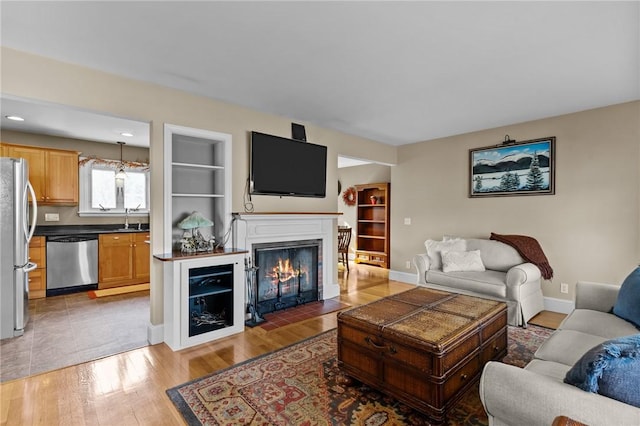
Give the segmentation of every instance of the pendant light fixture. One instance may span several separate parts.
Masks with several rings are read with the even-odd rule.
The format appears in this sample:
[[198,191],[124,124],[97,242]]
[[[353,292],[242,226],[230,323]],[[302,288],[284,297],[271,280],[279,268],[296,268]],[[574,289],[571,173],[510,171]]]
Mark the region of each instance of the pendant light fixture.
[[116,182],[116,186],[121,187],[125,186],[124,185],[124,180],[125,180],[127,176],[124,169],[123,154],[123,145],[126,143],[124,142],[119,141],[117,142],[120,146],[120,163],[118,169],[118,170],[115,176]]

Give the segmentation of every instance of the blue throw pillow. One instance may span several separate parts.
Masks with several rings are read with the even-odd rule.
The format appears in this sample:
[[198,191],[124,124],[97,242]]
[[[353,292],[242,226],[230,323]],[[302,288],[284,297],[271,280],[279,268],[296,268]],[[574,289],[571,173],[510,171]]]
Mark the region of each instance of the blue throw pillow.
[[564,382],[575,386],[588,392],[597,393],[640,408],[640,353],[640,334],[610,340],[596,346],[583,355],[579,361],[567,372]]
[[640,265],[625,279],[621,287],[615,304],[613,308],[613,313],[617,316],[632,323],[638,328],[640,328]]

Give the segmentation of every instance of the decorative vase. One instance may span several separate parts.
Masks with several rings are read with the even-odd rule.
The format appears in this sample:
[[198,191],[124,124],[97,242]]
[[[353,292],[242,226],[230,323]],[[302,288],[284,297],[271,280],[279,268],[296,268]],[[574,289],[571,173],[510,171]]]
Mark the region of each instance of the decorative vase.
[[372,195],[373,196],[368,197],[370,198],[370,203],[372,204],[376,204],[377,202],[377,197]]

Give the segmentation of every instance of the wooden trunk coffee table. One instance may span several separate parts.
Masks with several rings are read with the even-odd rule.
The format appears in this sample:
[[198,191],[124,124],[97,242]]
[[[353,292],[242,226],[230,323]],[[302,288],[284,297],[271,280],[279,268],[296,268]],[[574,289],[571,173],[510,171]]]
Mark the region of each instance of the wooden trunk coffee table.
[[338,361],[345,374],[377,389],[424,413],[436,423],[444,423],[448,409],[479,379],[483,367],[486,362],[503,358],[507,351],[507,318],[506,303],[419,287],[338,314]]

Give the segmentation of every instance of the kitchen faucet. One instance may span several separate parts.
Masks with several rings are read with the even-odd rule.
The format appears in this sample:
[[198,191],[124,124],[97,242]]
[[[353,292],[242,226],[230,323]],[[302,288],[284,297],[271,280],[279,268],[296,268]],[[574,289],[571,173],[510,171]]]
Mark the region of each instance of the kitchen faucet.
[[125,220],[124,229],[128,229],[129,228],[129,224],[128,220],[129,212],[130,212],[129,208],[125,208]]
[[128,218],[130,213],[132,212],[136,212],[139,210],[140,206],[140,204],[137,204],[139,205],[135,208],[125,208],[125,220],[124,229],[129,229],[129,223]]

